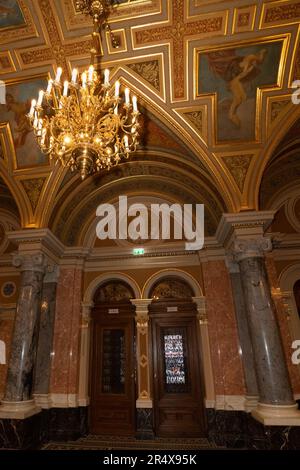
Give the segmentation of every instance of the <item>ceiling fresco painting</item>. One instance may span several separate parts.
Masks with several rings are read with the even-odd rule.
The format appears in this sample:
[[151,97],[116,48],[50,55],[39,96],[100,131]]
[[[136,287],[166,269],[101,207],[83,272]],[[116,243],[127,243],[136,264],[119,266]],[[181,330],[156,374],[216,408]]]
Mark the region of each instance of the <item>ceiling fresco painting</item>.
[[29,81],[25,81],[8,84],[6,87],[6,104],[0,105],[0,122],[9,122],[11,130],[17,161],[17,168],[32,167],[41,164],[47,163],[48,159],[40,150],[35,139],[33,132],[26,116],[30,109],[32,97],[37,95],[39,90],[45,87],[46,81],[40,77]]
[[221,49],[206,53],[199,54],[198,83],[198,96],[207,93],[216,93],[217,141],[252,141],[256,138],[255,133],[257,97],[259,90],[263,87],[275,87],[278,83],[279,69],[283,45],[282,41],[258,44],[226,49]]
[[[39,151],[25,118],[31,99],[37,97],[39,89],[45,87],[43,81],[49,73],[53,77],[58,66],[64,67],[66,77],[75,66],[81,71],[89,65],[92,27],[89,16],[77,13],[74,0],[0,0],[0,77],[7,85],[7,103],[0,105],[0,129],[1,145],[0,171],[10,185],[19,207],[25,208],[21,218],[23,226],[37,227],[46,226],[52,219],[58,228],[62,223],[50,213],[57,206],[63,215],[68,213],[68,206],[85,187],[86,201],[91,190],[96,202],[98,195],[117,193],[116,185],[135,191],[135,178],[146,170],[140,162],[151,161],[151,169],[147,167],[156,188],[173,196],[179,193],[177,187],[180,178],[199,178],[193,197],[201,187],[212,219],[211,229],[218,224],[213,214],[221,199],[224,211],[253,210],[259,208],[259,187],[267,164],[280,141],[300,116],[300,106],[292,105],[292,81],[300,78],[300,0],[238,0],[115,0],[109,20],[110,28],[120,40],[120,47],[114,47],[107,31],[102,34],[101,45],[103,55],[99,56],[102,66],[110,69],[112,81],[120,80],[123,86],[129,86],[138,97],[143,114],[143,135],[136,157],[126,163],[118,181],[109,181],[106,188],[96,188],[106,180],[105,174],[81,184],[76,176],[51,162]],[[72,208],[72,219],[76,220],[76,208]],[[171,165],[172,171],[166,172],[166,165]],[[187,193],[181,195],[181,200],[187,200]],[[145,188],[149,183],[145,174]],[[133,166],[139,165],[136,173]]]
[[0,29],[17,27],[25,24],[25,20],[20,6],[18,0],[0,0]]

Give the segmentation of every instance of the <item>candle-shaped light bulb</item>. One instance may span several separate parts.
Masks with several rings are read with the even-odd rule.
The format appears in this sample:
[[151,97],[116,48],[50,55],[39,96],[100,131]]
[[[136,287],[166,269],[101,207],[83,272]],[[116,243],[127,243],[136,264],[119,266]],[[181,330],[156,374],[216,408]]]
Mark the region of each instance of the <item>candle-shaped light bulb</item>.
[[129,144],[128,137],[126,134],[124,137],[124,144],[126,149],[130,148],[129,147]]
[[38,126],[38,119],[36,116],[33,123],[33,126],[36,130]]
[[67,81],[64,82],[64,87],[63,96],[66,97],[67,97],[68,93],[69,82]]
[[42,132],[41,145],[43,146],[45,143],[46,135],[47,131],[46,128],[43,128]]
[[87,76],[88,75],[84,72],[82,75],[82,87],[85,88],[86,88]]
[[42,90],[40,90],[39,95],[38,101],[37,104],[39,106],[43,105],[42,104],[44,95],[44,91]]
[[38,121],[38,131],[41,132],[43,127],[43,120],[40,118]]
[[37,103],[35,99],[34,98],[31,102],[31,106],[29,114],[30,117],[33,117],[35,109],[36,103]]
[[53,82],[53,81],[54,80],[50,79],[49,78],[47,90],[47,94],[50,94],[52,90]]
[[105,85],[109,85],[109,81],[110,71],[107,69],[105,69],[104,74],[104,83]]
[[115,97],[117,98],[119,97],[120,89],[120,83],[121,82],[117,81],[115,83]]
[[56,82],[60,82],[60,80],[62,73],[62,69],[63,68],[59,67],[58,66],[55,80]]
[[137,102],[137,98],[138,97],[134,96],[132,98],[133,107],[133,111],[136,112],[138,111]]
[[71,80],[73,84],[76,84],[77,79],[78,71],[75,67],[72,72],[72,78]]
[[114,109],[114,114],[117,115],[118,115],[118,105],[116,105]]
[[94,71],[94,67],[92,64],[89,68],[88,75],[88,81],[91,82],[93,81]]
[[130,92],[129,88],[126,88],[125,91],[125,101],[128,106],[130,103]]

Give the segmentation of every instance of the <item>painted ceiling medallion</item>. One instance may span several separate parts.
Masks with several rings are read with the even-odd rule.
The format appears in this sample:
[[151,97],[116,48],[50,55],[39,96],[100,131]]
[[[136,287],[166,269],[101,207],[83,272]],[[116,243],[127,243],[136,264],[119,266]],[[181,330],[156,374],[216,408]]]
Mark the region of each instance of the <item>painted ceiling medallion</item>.
[[46,91],[40,90],[38,100],[32,100],[31,110],[28,115],[39,145],[43,152],[63,165],[80,172],[82,179],[89,175],[105,168],[109,169],[120,162],[122,157],[128,158],[131,152],[135,152],[138,142],[138,114],[137,97],[133,96],[131,101],[129,88],[125,89],[124,100],[120,96],[120,82],[116,81],[112,88],[109,78],[110,72],[106,68],[103,82],[95,64],[97,36],[104,25],[107,29],[106,21],[111,2],[105,1],[79,0],[76,4],[76,8],[84,13],[88,14],[93,18],[94,30],[92,34],[93,44],[91,51],[91,66],[79,78],[77,69],[73,69],[71,81],[65,81],[62,85],[61,80],[63,69],[58,67],[55,79],[50,79]]

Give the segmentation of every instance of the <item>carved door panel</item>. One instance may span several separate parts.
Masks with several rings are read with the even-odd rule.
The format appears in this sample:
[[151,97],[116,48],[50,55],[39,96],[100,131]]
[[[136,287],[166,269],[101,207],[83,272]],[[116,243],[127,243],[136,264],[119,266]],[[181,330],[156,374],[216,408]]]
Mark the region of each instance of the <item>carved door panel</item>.
[[[153,347],[153,370],[155,431],[158,436],[172,436],[176,437],[189,436],[205,436],[204,403],[199,361],[199,353],[197,331],[197,321],[195,316],[181,315],[176,318],[173,314],[155,313],[155,306],[151,316]],[[160,312],[165,309],[160,304]],[[166,305],[165,310],[169,308]]]

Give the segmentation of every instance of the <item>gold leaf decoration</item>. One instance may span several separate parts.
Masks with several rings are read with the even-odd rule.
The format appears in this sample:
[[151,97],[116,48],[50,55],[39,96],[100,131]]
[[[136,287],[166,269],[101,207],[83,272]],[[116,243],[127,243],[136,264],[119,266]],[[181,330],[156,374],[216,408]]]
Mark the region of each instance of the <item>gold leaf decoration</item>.
[[248,171],[253,155],[239,155],[237,156],[229,156],[223,157],[224,162],[226,166],[230,172],[242,194],[244,185]]
[[288,100],[283,100],[279,101],[273,101],[271,107],[271,123],[273,123],[281,113],[285,107],[289,104],[290,101]]
[[128,64],[128,67],[134,71],[144,79],[150,83],[156,90],[160,91],[160,72],[159,61],[157,60],[150,60],[152,61],[147,61],[138,63],[134,63]]
[[45,182],[46,178],[41,177],[39,178],[24,180],[21,181],[21,182],[30,201],[33,211],[34,212],[38,204],[39,198]]
[[201,132],[199,133],[202,133],[203,125],[203,115],[201,110],[197,110],[199,111],[196,111],[184,113],[184,116],[186,116],[193,126]]

